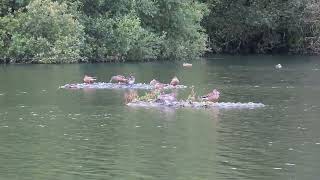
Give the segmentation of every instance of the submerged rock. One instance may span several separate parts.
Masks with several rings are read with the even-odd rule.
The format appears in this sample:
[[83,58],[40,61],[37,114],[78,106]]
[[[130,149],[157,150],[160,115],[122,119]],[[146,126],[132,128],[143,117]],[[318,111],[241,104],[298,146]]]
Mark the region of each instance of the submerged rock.
[[[59,87],[59,88],[70,89],[81,89],[85,88],[100,89],[142,89],[146,90],[155,89],[155,86],[143,83],[131,84],[124,84],[114,83],[96,82],[98,83],[93,83],[89,84],[85,83],[67,84]],[[165,84],[164,89],[177,89],[186,88],[188,87],[183,85],[179,85],[173,86],[173,85]]]

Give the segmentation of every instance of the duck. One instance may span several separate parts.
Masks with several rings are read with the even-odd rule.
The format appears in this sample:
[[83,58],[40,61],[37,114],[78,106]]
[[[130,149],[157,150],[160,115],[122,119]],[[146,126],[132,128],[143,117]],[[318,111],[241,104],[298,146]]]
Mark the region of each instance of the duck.
[[135,80],[135,77],[132,75],[130,75],[127,79],[127,84],[131,85],[134,84]]
[[121,75],[115,75],[117,76],[112,76],[109,82],[110,83],[114,82],[121,83],[126,82],[126,80],[125,76]]
[[96,81],[96,77],[92,77],[87,75],[85,75],[83,79],[83,82],[89,84],[94,83],[92,82]]
[[171,81],[170,84],[170,85],[174,86],[178,85],[180,81],[179,80],[176,76],[174,76]]
[[214,89],[211,93],[209,93],[206,95],[201,97],[203,101],[204,100],[205,101],[218,102],[220,96],[220,92],[218,90]]
[[160,83],[158,80],[154,79],[152,80],[151,80],[149,84],[153,86],[157,84],[158,83]]
[[125,76],[121,75],[115,75],[117,76],[112,76],[109,82],[110,83],[114,82],[118,83],[131,84],[129,85],[134,84],[135,80],[135,77],[131,75],[127,78]]
[[281,69],[282,67],[282,65],[280,64],[278,64],[274,67],[277,69]]
[[188,63],[183,63],[183,67],[192,67],[192,64]]
[[152,80],[152,82],[151,80],[149,84],[152,86],[154,86],[155,89],[161,89],[165,87],[165,84],[162,83],[155,79]]

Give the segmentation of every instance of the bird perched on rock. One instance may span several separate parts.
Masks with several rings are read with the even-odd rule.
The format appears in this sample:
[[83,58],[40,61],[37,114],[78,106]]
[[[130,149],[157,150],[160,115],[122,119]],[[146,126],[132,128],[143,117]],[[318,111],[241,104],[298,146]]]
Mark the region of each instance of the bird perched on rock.
[[220,92],[218,90],[214,89],[212,92],[206,95],[201,97],[202,99],[202,100],[206,101],[217,102],[220,96]]
[[152,82],[151,80],[149,84],[152,86],[154,86],[155,89],[161,89],[165,87],[165,84],[162,83],[155,79],[152,80]]
[[127,84],[131,84],[130,85],[134,84],[135,80],[135,77],[132,75],[131,75],[126,79],[128,79]]
[[94,82],[95,80],[96,82],[96,77],[92,77],[87,75],[85,75],[83,79],[84,83],[90,84]]
[[154,79],[152,80],[151,80],[149,84],[153,86],[157,84],[158,83],[160,83],[158,80]]
[[174,76],[170,83],[170,85],[174,86],[178,85],[180,81],[179,80],[176,76]]
[[135,77],[131,75],[127,78],[125,76],[121,75],[115,75],[117,76],[112,76],[109,82],[110,83],[114,82],[128,84],[134,84],[135,81]]

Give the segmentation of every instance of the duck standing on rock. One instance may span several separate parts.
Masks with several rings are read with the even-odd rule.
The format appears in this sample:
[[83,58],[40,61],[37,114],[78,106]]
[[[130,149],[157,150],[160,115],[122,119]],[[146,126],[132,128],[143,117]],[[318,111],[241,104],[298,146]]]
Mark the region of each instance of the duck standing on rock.
[[161,83],[155,79],[154,79],[152,80],[151,80],[149,84],[153,86],[154,86],[158,83]]
[[179,79],[175,76],[174,76],[170,83],[170,85],[175,86],[179,84],[180,83]]
[[89,84],[94,83],[92,82],[96,81],[96,77],[92,77],[87,75],[85,75],[83,79],[83,82]]
[[127,79],[127,81],[128,79],[127,84],[131,85],[135,83],[135,77],[132,75],[130,75]]
[[149,84],[152,86],[154,86],[155,89],[161,89],[165,87],[165,84],[162,83],[155,79],[152,80],[152,82],[151,80]]
[[203,99],[201,100],[213,102],[218,102],[218,100],[220,96],[220,92],[218,90],[214,89],[212,92],[206,95],[201,97]]
[[112,76],[109,82],[110,83],[114,82],[118,83],[131,84],[129,85],[134,84],[135,80],[135,77],[131,75],[127,78],[125,76],[121,75],[115,75],[117,76]]

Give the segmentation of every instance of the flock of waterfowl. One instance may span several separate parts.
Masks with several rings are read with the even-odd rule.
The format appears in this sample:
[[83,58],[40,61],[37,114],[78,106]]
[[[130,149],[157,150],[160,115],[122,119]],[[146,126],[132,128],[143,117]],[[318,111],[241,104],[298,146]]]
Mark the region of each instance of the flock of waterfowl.
[[[101,89],[137,89],[152,90],[148,92],[143,96],[139,96],[136,91],[130,91],[125,93],[124,96],[126,101],[126,105],[130,106],[151,107],[176,107],[174,108],[182,107],[205,108],[213,107],[232,108],[249,108],[264,107],[264,105],[260,103],[229,103],[218,102],[220,97],[220,93],[217,89],[213,89],[210,93],[197,98],[192,85],[190,94],[186,100],[177,100],[177,89],[183,88],[187,88],[187,86],[181,85],[179,80],[175,75],[169,83],[163,83],[153,78],[148,84],[144,83],[135,83],[136,78],[132,75],[126,76],[122,75],[118,75],[112,76],[108,83],[102,82],[96,82],[98,78],[85,75],[83,79],[83,83],[75,84],[67,84],[59,88],[74,89],[90,88]],[[184,63],[183,66],[186,67],[192,67],[192,64]],[[174,90],[170,93],[166,93],[167,89]]]

